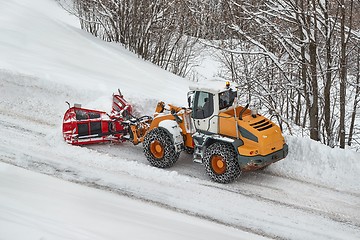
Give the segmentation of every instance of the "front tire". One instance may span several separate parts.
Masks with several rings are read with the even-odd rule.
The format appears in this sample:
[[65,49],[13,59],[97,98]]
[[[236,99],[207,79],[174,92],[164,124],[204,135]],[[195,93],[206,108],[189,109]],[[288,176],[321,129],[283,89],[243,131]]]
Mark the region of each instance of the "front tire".
[[234,181],[241,173],[239,165],[237,161],[237,154],[233,146],[229,144],[221,142],[216,142],[208,147],[205,152],[203,161],[204,163],[206,172],[213,181],[221,183],[229,183]]
[[143,147],[144,153],[147,159],[151,165],[160,168],[168,168],[174,165],[177,160],[178,160],[180,153],[176,151],[173,141],[171,137],[166,130],[160,128],[156,128],[147,133],[143,143]]

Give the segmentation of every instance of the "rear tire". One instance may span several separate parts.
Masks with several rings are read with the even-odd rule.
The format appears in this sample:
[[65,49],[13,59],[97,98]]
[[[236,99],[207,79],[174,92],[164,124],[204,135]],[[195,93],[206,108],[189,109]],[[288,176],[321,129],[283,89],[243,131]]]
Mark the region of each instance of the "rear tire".
[[156,128],[147,133],[143,143],[143,147],[144,153],[147,159],[151,165],[160,168],[168,168],[174,165],[179,158],[180,152],[177,152],[174,145],[171,137],[166,130],[160,128]]
[[237,154],[233,146],[229,144],[221,142],[216,142],[208,147],[205,152],[203,161],[204,163],[206,172],[213,181],[221,183],[229,183],[234,181],[241,173],[239,165],[237,161]]

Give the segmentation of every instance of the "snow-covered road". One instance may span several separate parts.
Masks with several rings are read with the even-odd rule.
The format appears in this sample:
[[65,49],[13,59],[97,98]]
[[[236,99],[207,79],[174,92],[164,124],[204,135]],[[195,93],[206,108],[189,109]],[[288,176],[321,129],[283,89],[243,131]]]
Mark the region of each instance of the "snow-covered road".
[[[129,201],[119,195],[141,200],[148,204],[173,210],[202,219],[204,224],[210,220],[224,226],[238,229],[236,237],[231,234],[220,237],[225,239],[259,237],[279,239],[360,239],[360,183],[357,179],[360,172],[360,153],[328,148],[310,140],[286,136],[290,151],[288,157],[261,172],[243,174],[235,183],[224,185],[209,181],[202,166],[192,162],[191,156],[184,153],[172,169],[158,169],[150,166],[143,154],[141,145],[135,146],[129,143],[114,145],[108,144],[85,147],[77,147],[65,144],[61,135],[62,116],[67,108],[65,101],[82,103],[87,107],[108,111],[111,107],[111,93],[119,87],[138,112],[151,115],[158,100],[179,104],[186,103],[186,92],[190,83],[137,58],[122,47],[96,39],[79,29],[76,19],[70,16],[52,0],[36,0],[27,2],[20,0],[0,0],[0,161],[5,163],[73,182],[69,185],[61,181],[30,173],[1,164],[2,174],[0,191],[5,191],[11,195],[0,195],[0,239],[3,240],[4,223],[13,225],[6,229],[6,239],[23,239],[24,235],[18,235],[17,227],[35,230],[22,222],[13,222],[20,205],[9,208],[11,196],[19,201],[35,192],[43,193],[49,198],[51,188],[85,189],[72,183],[97,188],[96,192],[111,192],[112,206],[119,211],[116,201]],[[25,186],[26,180],[16,174],[33,176],[36,180],[28,185],[46,181],[43,188],[27,187],[22,195],[15,189],[6,188],[14,178],[19,177],[19,186]],[[112,208],[106,208],[103,214],[113,220]],[[194,234],[200,238],[204,233],[201,227]],[[38,213],[33,212],[22,216],[31,219]],[[112,236],[100,234],[104,238],[113,240]],[[206,239],[211,239],[212,232],[205,234]],[[66,198],[62,208],[66,210]]]
[[[0,162],[0,239],[51,239],[55,240],[60,239],[95,239],[99,240],[106,239],[193,239],[259,239],[258,236],[235,229],[166,209],[133,199],[67,182],[41,174],[36,173],[9,165]],[[205,234],[197,234],[201,231]]]

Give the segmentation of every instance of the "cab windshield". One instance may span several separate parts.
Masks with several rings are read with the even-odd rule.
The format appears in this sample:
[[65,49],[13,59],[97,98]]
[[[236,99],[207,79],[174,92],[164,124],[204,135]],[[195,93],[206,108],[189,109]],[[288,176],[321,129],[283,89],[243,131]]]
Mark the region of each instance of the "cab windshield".
[[233,104],[235,97],[236,99],[237,92],[231,89],[228,90],[223,92],[219,94],[219,108],[220,110],[231,107]]

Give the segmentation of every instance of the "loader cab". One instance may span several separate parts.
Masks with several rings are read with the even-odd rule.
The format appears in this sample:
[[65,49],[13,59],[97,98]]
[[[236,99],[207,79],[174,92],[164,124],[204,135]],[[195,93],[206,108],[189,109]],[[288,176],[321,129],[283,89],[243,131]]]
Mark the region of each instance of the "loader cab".
[[218,118],[219,112],[226,111],[235,106],[233,104],[236,98],[237,94],[236,90],[224,85],[218,88],[200,87],[193,87],[190,96],[188,93],[188,100],[189,104],[192,108],[192,117],[194,121],[194,125],[197,130],[198,131],[210,134],[217,134],[219,131],[219,116]]

